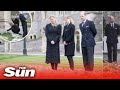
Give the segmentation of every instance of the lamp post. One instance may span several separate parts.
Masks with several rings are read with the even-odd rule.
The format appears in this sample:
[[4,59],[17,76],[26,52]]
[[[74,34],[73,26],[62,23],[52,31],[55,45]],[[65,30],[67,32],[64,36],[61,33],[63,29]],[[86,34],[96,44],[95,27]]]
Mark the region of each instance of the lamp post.
[[26,44],[26,36],[23,40],[23,55],[27,55],[27,51]]
[[25,16],[22,12],[23,15],[20,16],[21,24],[22,22],[23,34],[23,39],[24,37],[23,42],[23,55],[25,55],[26,57],[27,53],[26,42],[26,36],[28,31],[26,30],[28,29],[27,26],[27,21],[26,21],[28,18],[28,14],[25,18]]

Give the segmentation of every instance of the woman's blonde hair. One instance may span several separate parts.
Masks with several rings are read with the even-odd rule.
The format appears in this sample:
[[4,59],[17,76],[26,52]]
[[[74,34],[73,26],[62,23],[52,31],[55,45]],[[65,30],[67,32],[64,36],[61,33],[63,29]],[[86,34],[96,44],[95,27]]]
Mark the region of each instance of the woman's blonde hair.
[[72,18],[69,16],[67,16],[63,19],[66,20],[64,19],[69,19],[71,24],[74,24],[74,22]]
[[49,17],[49,19],[54,18],[55,20],[55,24],[58,25],[58,21],[56,17],[52,15],[52,16]]

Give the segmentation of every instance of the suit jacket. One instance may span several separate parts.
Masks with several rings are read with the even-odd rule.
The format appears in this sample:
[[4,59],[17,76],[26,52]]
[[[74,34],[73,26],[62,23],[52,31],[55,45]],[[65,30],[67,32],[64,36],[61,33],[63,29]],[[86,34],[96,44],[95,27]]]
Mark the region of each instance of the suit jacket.
[[114,23],[114,28],[110,26],[112,25],[110,23],[106,25],[105,30],[105,34],[107,37],[106,43],[118,43],[118,39],[119,31],[120,28],[118,24]]
[[82,26],[82,22],[79,26],[82,34],[82,39],[81,46],[84,47],[94,47],[96,45],[94,37],[95,37],[97,33],[95,25],[93,21],[86,20],[85,24]]
[[19,14],[19,19],[20,17],[21,22],[26,22],[26,19],[24,15],[23,14]]

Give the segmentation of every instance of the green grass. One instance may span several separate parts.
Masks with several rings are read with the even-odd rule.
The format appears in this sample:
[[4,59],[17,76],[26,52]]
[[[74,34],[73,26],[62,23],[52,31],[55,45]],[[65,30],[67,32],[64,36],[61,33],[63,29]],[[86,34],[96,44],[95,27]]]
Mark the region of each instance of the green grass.
[[6,40],[11,41],[12,41],[13,38],[11,33],[2,33],[4,34],[0,34],[0,38],[1,37]]
[[[26,56],[20,55],[14,55],[10,54],[12,55],[8,54],[9,55],[5,54],[0,54],[0,64],[25,64],[38,65],[42,65],[47,66],[49,65],[45,63],[45,55],[30,55]],[[82,58],[78,57],[74,57],[75,68],[78,68],[83,67],[83,62]],[[59,66],[61,67],[65,67],[63,68],[69,67],[68,61],[66,57],[62,56],[61,58],[61,62]],[[99,58],[95,58],[95,67],[97,68],[101,68],[102,67],[102,63],[103,61]]]

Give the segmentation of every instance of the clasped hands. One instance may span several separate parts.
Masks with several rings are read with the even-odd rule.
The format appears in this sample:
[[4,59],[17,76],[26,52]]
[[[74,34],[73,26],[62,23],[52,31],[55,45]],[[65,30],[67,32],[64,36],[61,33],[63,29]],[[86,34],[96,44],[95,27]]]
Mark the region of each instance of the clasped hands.
[[[52,40],[51,43],[53,45],[56,43]],[[63,41],[64,45],[68,45],[64,40],[64,43]]]
[[69,45],[65,42],[67,41],[62,42],[65,44],[63,45]]
[[52,40],[51,43],[53,45],[56,43]]

